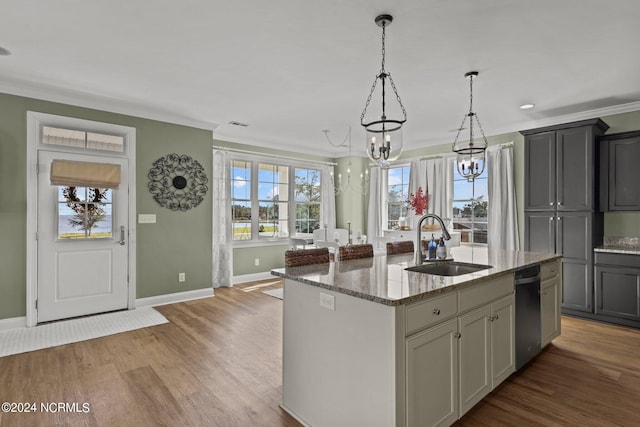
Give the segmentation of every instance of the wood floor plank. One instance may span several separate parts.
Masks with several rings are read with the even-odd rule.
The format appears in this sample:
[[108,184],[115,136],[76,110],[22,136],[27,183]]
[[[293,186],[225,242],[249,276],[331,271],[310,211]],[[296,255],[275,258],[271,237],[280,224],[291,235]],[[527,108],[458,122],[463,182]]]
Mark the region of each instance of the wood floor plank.
[[[91,340],[28,353],[0,358],[0,402],[88,402],[91,409],[88,413],[17,414],[0,412],[0,426],[152,426],[299,427],[300,423],[280,408],[282,372],[282,301],[260,292],[281,286],[272,280],[267,287],[258,282],[227,289],[217,289],[215,297],[157,307],[170,323]],[[562,334],[525,369],[513,375],[454,425],[488,427],[505,426],[640,426],[640,330],[603,324],[562,316]]]

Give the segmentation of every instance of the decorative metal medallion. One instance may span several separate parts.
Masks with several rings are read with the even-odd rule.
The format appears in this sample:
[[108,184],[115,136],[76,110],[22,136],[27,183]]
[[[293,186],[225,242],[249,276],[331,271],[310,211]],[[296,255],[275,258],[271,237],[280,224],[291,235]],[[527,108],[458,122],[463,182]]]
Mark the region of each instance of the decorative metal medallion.
[[186,211],[199,205],[203,200],[208,190],[207,184],[208,179],[201,164],[189,156],[185,155],[179,155],[174,153],[158,159],[154,163],[148,174],[149,182],[148,187],[155,201],[162,206],[175,211]]

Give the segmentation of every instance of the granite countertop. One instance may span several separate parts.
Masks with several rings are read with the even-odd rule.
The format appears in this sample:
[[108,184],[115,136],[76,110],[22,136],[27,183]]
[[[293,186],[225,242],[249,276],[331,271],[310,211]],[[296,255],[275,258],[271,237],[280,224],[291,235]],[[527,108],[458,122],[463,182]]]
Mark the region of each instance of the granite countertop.
[[594,248],[594,252],[602,252],[626,254],[640,255],[640,238],[636,237],[616,237],[604,236],[604,245]]
[[440,276],[408,271],[404,269],[415,265],[413,254],[394,255],[378,254],[371,258],[332,262],[328,264],[321,264],[275,269],[270,272],[274,275],[387,305],[401,305],[473,285],[490,277],[497,277],[511,273],[520,268],[561,258],[561,255],[518,251],[489,251],[484,247],[460,247],[451,249],[454,260],[461,262],[490,265],[491,268],[468,274],[457,276]]

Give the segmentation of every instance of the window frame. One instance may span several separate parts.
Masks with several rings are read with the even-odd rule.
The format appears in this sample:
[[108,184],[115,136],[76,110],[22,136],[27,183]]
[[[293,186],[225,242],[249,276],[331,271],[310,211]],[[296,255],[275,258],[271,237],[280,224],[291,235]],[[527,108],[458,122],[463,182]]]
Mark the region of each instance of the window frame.
[[[231,240],[234,247],[247,247],[280,245],[289,244],[289,237],[306,237],[307,234],[296,234],[296,207],[298,203],[295,198],[295,169],[313,169],[319,171],[320,181],[320,214],[319,225],[324,223],[322,206],[327,195],[323,194],[321,184],[323,179],[330,179],[325,172],[322,164],[291,159],[260,155],[261,154],[232,153],[229,158],[229,173],[232,180],[232,169],[233,161],[242,161],[250,163],[250,177],[249,184],[251,189],[249,193],[251,210],[251,238],[243,240]],[[259,211],[258,176],[259,164],[274,165],[288,168],[288,178],[287,217],[288,235],[281,237],[260,237],[259,233]],[[231,189],[230,199],[231,209],[234,202],[233,189]],[[307,237],[313,237],[310,232]],[[308,202],[300,202],[305,204]]]
[[[404,217],[406,218],[409,212],[406,202],[409,195],[409,181],[411,173],[411,163],[397,163],[384,169],[386,190],[384,193],[384,207],[383,230],[390,230],[399,229],[399,224],[395,227],[389,227],[390,223],[390,213],[391,205],[400,205],[400,214],[399,218],[403,218],[402,213],[404,213]],[[407,168],[407,181],[399,184],[406,188],[406,196],[402,201],[396,202],[389,202],[389,187],[391,186],[389,183],[389,171],[392,169],[404,169]]]
[[[466,181],[466,179],[461,177],[457,172],[455,156],[453,159],[453,182],[451,204],[452,214],[451,227],[453,231],[459,231],[461,234],[461,245],[471,245],[488,246],[488,212],[490,208],[489,202],[488,185],[488,171],[489,165],[487,164],[482,174],[471,182],[468,183],[471,185],[471,198],[465,199],[456,199],[455,190],[456,182]],[[454,211],[455,203],[470,202],[472,207],[470,221],[471,226],[468,230],[469,236],[469,241],[463,241],[462,235],[468,231],[466,230],[456,229],[454,225],[457,223]],[[476,221],[475,210],[472,205],[478,202],[479,198],[482,198],[486,196],[487,210],[487,215],[485,221]],[[484,231],[485,238],[485,242],[476,242],[476,232],[481,230],[476,230],[476,224],[486,224]],[[478,179],[485,180],[486,194],[476,195],[476,180]]]

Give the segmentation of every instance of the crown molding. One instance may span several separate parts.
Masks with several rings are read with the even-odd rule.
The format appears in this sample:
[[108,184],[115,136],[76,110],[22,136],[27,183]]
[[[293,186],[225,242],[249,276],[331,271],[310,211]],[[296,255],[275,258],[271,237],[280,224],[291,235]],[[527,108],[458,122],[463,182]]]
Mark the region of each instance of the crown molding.
[[213,131],[219,126],[215,123],[197,120],[177,115],[170,112],[157,110],[147,105],[136,104],[113,98],[99,96],[67,89],[58,88],[15,80],[0,79],[0,92],[12,95],[53,102],[130,116]]

